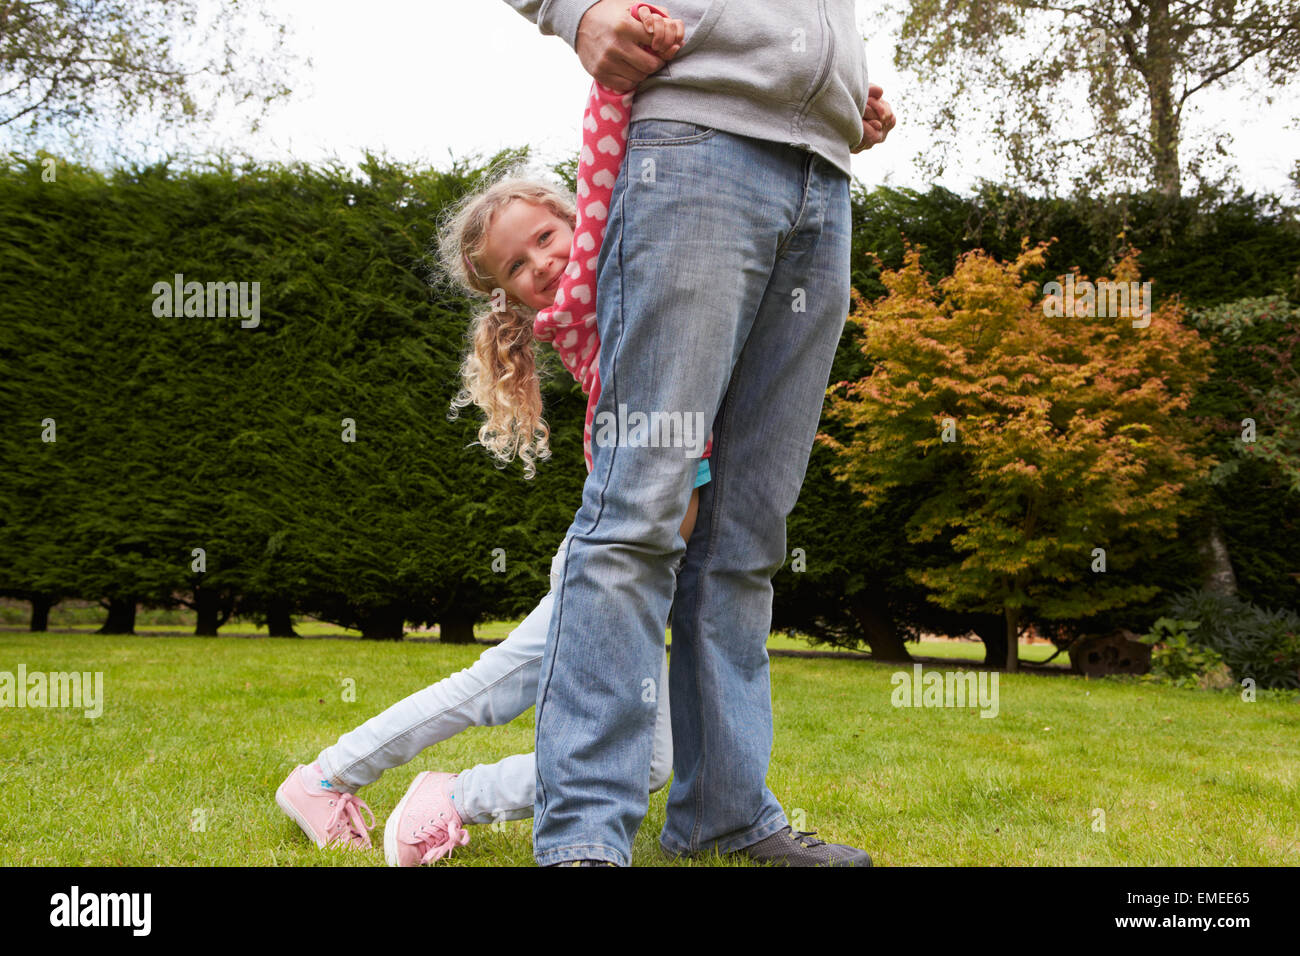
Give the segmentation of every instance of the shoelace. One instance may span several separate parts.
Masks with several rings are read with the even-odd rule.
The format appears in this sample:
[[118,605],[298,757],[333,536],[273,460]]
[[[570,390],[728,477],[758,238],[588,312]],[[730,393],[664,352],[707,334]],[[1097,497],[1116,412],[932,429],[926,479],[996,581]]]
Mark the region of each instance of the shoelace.
[[[334,810],[327,824],[327,844],[343,839],[345,832],[349,841],[355,842],[360,841],[363,846],[371,846],[368,830],[373,829],[376,824],[373,813],[366,803],[353,794],[341,793],[336,801]],[[361,810],[370,816],[370,824],[366,826]]]
[[467,830],[451,821],[443,822],[441,815],[439,820],[431,820],[415,832],[422,843],[427,843],[428,847],[421,858],[421,864],[428,864],[449,855],[455,847],[466,845],[469,841],[469,834]]
[[[827,845],[825,842],[815,838],[816,831],[802,832],[804,831],[792,831],[791,835],[791,839],[796,841],[802,846],[806,848],[811,848],[822,845]],[[808,838],[806,843],[804,838]]]

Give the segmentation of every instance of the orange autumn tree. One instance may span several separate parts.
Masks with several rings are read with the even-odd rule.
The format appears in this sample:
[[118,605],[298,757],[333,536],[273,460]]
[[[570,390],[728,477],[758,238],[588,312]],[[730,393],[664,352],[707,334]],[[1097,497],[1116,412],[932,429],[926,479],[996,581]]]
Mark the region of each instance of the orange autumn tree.
[[841,437],[817,436],[839,456],[831,471],[873,507],[896,485],[918,485],[932,490],[906,526],[909,539],[920,543],[946,534],[953,558],[946,564],[907,572],[945,609],[1005,614],[1008,639],[1006,670],[1017,670],[1020,621],[1028,610],[1042,619],[1078,622],[1105,610],[1151,599],[1157,590],[1124,577],[1148,555],[1155,536],[1171,537],[1189,502],[1181,492],[1213,463],[1191,453],[1196,433],[1183,414],[1195,389],[1209,374],[1209,347],[1182,322],[1176,300],[1143,317],[1141,294],[1119,302],[1114,283],[1138,283],[1136,250],[1123,260],[1097,296],[1081,295],[1091,286],[1079,275],[1064,277],[1047,289],[1023,279],[1028,269],[1044,265],[1047,243],[1028,248],[1014,262],[1002,263],[978,250],[964,255],[936,288],[920,266],[920,250],[909,245],[902,269],[882,272],[888,295],[868,304],[853,290],[855,308],[848,319],[862,328],[861,351],[875,366],[864,380],[832,384],[826,415],[843,426]]

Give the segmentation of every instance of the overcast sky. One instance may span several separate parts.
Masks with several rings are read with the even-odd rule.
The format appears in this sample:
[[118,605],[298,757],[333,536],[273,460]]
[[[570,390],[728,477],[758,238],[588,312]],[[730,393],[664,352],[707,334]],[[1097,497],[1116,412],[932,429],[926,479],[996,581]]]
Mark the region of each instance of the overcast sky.
[[[186,144],[237,146],[259,158],[319,161],[334,155],[352,164],[366,147],[403,160],[446,166],[451,156],[488,155],[503,147],[532,144],[537,162],[550,163],[573,156],[579,147],[582,109],[591,80],[568,45],[558,37],[545,35],[501,0],[373,0],[367,4],[337,0],[265,0],[261,5],[290,26],[289,46],[315,62],[297,73],[292,98],[273,107],[259,133],[250,137],[231,122],[186,133]],[[1233,157],[1246,188],[1287,194],[1287,173],[1300,155],[1300,130],[1283,128],[1289,115],[1300,114],[1300,83],[1274,107],[1241,102],[1238,94],[1206,91],[1194,98],[1185,122],[1188,129],[1227,127],[1236,138]],[[909,87],[893,69],[894,23],[874,21],[870,0],[857,0],[858,24],[865,43],[870,80],[881,85],[900,120],[887,142],[852,158],[855,176],[864,183],[928,188],[913,168],[913,160],[927,145],[924,133],[908,123],[908,102],[927,95],[923,88]],[[980,174],[997,178],[997,171],[975,156],[947,173],[941,184],[965,193]]]

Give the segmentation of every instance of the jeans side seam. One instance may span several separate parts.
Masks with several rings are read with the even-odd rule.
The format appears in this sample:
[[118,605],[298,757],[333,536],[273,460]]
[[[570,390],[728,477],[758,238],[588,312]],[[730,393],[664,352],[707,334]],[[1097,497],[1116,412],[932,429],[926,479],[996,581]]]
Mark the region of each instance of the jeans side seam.
[[[535,728],[540,730],[544,708],[559,651],[558,640],[562,623],[562,584],[569,569],[573,535],[567,535],[564,544],[564,573],[560,577],[561,590],[557,591],[550,625],[557,637],[545,675],[539,674],[539,695],[535,710]],[[624,179],[622,191],[618,195],[618,233],[612,246],[608,245],[610,238],[607,234],[605,247],[619,258],[619,296],[617,309],[619,333],[617,338],[621,339],[623,328],[624,291],[623,286],[623,223],[625,200],[627,189],[626,174],[627,156],[625,152],[620,174]],[[534,846],[536,843],[537,825],[547,808],[547,796],[541,771],[541,760],[536,760],[537,792],[534,819]],[[596,529],[604,512],[605,494],[612,470],[612,462],[607,468],[597,499],[596,513],[592,523],[585,533],[589,534]],[[613,375],[613,396],[617,407],[617,376]],[[606,393],[607,377],[602,373],[602,399]],[[616,445],[608,450],[611,457],[618,450]],[[535,853],[535,858],[540,863],[542,857]],[[612,372],[616,372],[617,364],[615,360]],[[616,348],[612,354],[618,355]]]
[[[536,759],[537,734],[541,727],[546,697],[552,675],[555,667],[556,653],[552,653],[549,667],[544,675],[539,671],[539,688],[541,692],[535,704],[535,721],[534,744],[536,788],[534,823],[534,835],[537,822],[545,811],[546,805],[546,795],[540,771],[541,761]],[[556,597],[552,612],[552,620],[549,626],[556,629],[557,639],[559,632],[559,621],[556,617],[562,615],[562,606],[561,595],[564,575],[560,574],[560,588],[556,590]],[[565,551],[565,573],[569,567],[569,549],[572,543],[571,536],[566,536],[563,546]],[[545,661],[545,654],[541,660]]]
[[[721,425],[716,434],[717,440],[713,453],[719,464],[718,473],[712,477],[713,487],[709,533],[702,565],[697,571],[697,582],[695,610],[696,655],[698,664],[702,626],[702,609],[707,606],[704,590],[708,580],[706,572],[717,552],[721,523],[713,518],[720,514],[726,485],[725,464],[728,429],[734,410],[733,402],[724,397],[724,407]],[[700,744],[699,759],[700,773],[696,780],[695,819],[692,829],[691,844],[698,844],[703,824],[704,812],[703,794],[707,791],[704,779],[708,766],[707,732],[700,718]],[[741,369],[744,359],[743,347],[732,370],[733,380]],[[702,700],[703,691],[699,685],[700,667],[696,666],[696,701]]]

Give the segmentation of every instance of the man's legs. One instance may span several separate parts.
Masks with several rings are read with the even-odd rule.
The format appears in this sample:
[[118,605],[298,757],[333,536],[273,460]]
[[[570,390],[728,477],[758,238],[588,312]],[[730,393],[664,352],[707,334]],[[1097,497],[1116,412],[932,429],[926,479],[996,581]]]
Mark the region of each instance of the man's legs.
[[[463,824],[484,824],[530,817],[534,811],[537,778],[534,753],[511,755],[492,764],[481,764],[460,773],[453,784],[453,801]],[[654,738],[649,777],[649,792],[656,792],[667,784],[672,772],[673,756],[668,680],[668,661],[665,655],[657,683],[658,705],[654,728]]]
[[723,852],[751,845],[786,826],[784,814],[765,783],[773,737],[766,643],[771,621],[772,577],[785,561],[785,523],[802,486],[832,364],[849,307],[850,253],[850,210],[847,177],[818,157],[809,157],[804,166],[805,202],[797,227],[779,253],[756,320],[737,363],[714,428],[713,480],[702,489],[697,526],[678,585],[671,674],[676,767],[661,844],[670,853],[692,852],[714,847]]
[[[657,671],[674,581],[672,567],[685,546],[677,530],[686,509],[696,464],[680,447],[647,447],[635,429],[635,415],[699,415],[705,437],[713,424],[716,458],[721,441],[716,415],[769,288],[779,257],[808,242],[801,224],[824,198],[815,183],[827,178],[826,167],[797,149],[676,122],[646,119],[632,124],[627,154],[610,203],[608,232],[600,255],[598,307],[602,388],[594,430],[594,465],[570,533],[566,569],[560,581],[538,688],[535,856],[542,865],[587,857],[628,864],[632,839],[646,811],[653,708],[644,698],[646,682]],[[725,742],[732,751],[710,754],[710,763],[735,779],[703,781],[728,793],[723,803],[747,808],[745,822],[735,827],[729,810],[718,816],[739,847],[756,842],[785,825],[781,807],[763,784],[771,737],[765,646],[770,616],[770,577],[783,561],[785,516],[796,500],[812,440],[805,423],[817,423],[834,345],[847,313],[847,230],[838,326],[826,328],[824,304],[813,317],[797,311],[792,297],[785,319],[795,358],[753,353],[748,361],[762,369],[776,361],[784,366],[781,376],[759,375],[790,392],[758,396],[742,424],[740,451],[760,449],[758,460],[734,458],[733,470],[757,468],[771,501],[745,502],[724,494],[729,508],[755,508],[752,520],[730,531],[718,520],[723,548],[733,548],[745,527],[755,550],[750,556],[720,553],[697,608],[674,612],[689,618],[710,617],[709,627],[726,632],[686,668],[727,664],[727,672],[701,681],[673,669],[674,712],[679,686],[689,695],[718,682],[738,695],[715,703],[736,708],[731,721],[755,714],[761,725]],[[611,443],[600,440],[601,415],[632,428]],[[774,322],[778,309],[770,300],[764,313]],[[690,713],[701,714],[699,701],[686,700]],[[808,299],[826,294],[808,286]],[[847,214],[847,180],[841,192]]]

